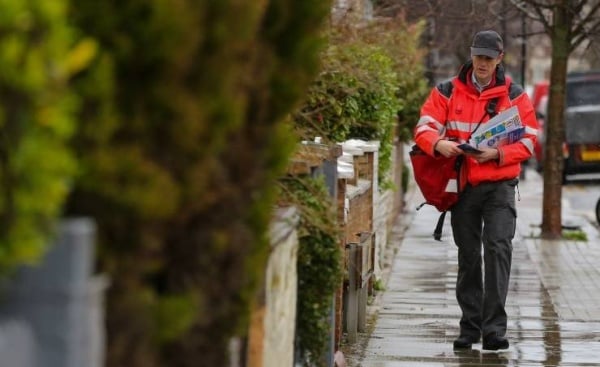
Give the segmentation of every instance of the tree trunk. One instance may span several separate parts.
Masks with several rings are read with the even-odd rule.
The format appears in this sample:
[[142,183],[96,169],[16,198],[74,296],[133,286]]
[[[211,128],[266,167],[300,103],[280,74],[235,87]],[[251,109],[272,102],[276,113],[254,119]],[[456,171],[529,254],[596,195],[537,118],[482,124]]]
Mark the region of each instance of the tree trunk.
[[544,167],[544,188],[543,211],[542,230],[541,237],[550,239],[562,237],[562,225],[561,206],[564,160],[563,162],[562,146],[565,135],[564,113],[565,107],[565,89],[568,57],[571,40],[570,28],[572,19],[568,12],[568,0],[562,0],[554,11],[554,26],[552,32],[552,63],[550,81],[548,121],[547,120],[546,133]]

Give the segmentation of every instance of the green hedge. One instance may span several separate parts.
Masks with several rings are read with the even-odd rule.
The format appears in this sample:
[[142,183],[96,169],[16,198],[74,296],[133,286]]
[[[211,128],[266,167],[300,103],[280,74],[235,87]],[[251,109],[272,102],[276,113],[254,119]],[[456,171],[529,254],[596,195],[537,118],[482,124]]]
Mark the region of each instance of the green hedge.
[[269,249],[267,233],[275,200],[277,180],[282,174],[295,143],[285,119],[298,103],[318,69],[318,53],[324,45],[321,31],[330,7],[328,0],[206,1],[125,0],[121,1],[73,0],[71,18],[85,37],[96,39],[100,47],[91,69],[79,74],[73,84],[83,97],[79,128],[73,143],[84,167],[69,198],[68,214],[93,216],[99,223],[99,267],[112,278],[107,301],[108,365],[112,367],[183,366],[228,366],[228,345],[232,337],[246,335],[250,310],[257,284],[262,281]]
[[311,86],[305,103],[295,117],[296,126],[300,135],[309,138],[319,136],[330,142],[342,142],[351,138],[381,141],[380,160],[380,177],[390,169],[392,144],[396,113],[400,106],[396,94],[398,77],[392,67],[393,61],[380,46],[356,43],[337,45],[331,45],[323,55],[323,68],[318,78]]
[[0,273],[7,273],[17,265],[37,261],[47,248],[66,197],[71,187],[77,167],[76,161],[68,146],[68,141],[76,127],[74,117],[79,101],[67,87],[68,78],[85,66],[94,51],[93,43],[84,40],[80,43],[76,43],[74,30],[67,25],[67,1],[61,0],[45,1],[7,1],[2,2],[0,14],[0,116]]
[[408,141],[413,127],[418,119],[420,105],[423,101],[428,91],[419,61],[420,53],[417,45],[420,32],[420,26],[410,27],[403,23],[374,23],[358,30],[344,27],[334,28],[331,33],[331,44],[322,56],[323,66],[318,78],[312,84],[305,102],[294,116],[297,131],[300,137],[311,140],[318,135],[330,142],[342,142],[348,139],[380,140],[379,163],[379,182],[384,187],[391,187],[386,177],[391,167],[394,138],[396,134],[403,141]]
[[308,367],[325,366],[323,362],[328,351],[330,334],[332,330],[329,317],[333,301],[333,297],[342,280],[342,254],[339,244],[340,238],[339,229],[336,225],[336,214],[333,201],[325,184],[323,175],[315,178],[307,177],[288,177],[281,180],[282,192],[280,196],[280,200],[296,207],[300,212],[300,221],[298,231],[299,245],[297,265],[298,279],[296,330],[297,347],[302,365]]

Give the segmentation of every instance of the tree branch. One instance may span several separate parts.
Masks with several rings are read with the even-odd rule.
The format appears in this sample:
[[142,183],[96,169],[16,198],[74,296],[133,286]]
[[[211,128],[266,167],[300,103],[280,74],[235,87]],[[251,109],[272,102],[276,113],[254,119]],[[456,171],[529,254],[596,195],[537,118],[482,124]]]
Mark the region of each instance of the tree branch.
[[[600,2],[598,2],[593,6],[592,6],[586,16],[579,21],[576,28],[572,32],[573,37],[579,37],[580,34],[587,35],[586,31],[585,26],[595,20],[596,13],[600,8]],[[582,7],[581,6],[573,10],[576,17],[578,17],[581,11]]]
[[548,33],[552,28],[552,26],[549,21],[545,16],[544,11],[551,10],[550,5],[533,0],[509,0],[512,5],[520,11],[527,17],[533,20],[540,22]]
[[591,40],[593,35],[597,35],[600,34],[600,20],[594,19],[595,21],[588,30],[584,29],[573,36],[573,38],[571,50],[573,50],[583,43],[586,40]]

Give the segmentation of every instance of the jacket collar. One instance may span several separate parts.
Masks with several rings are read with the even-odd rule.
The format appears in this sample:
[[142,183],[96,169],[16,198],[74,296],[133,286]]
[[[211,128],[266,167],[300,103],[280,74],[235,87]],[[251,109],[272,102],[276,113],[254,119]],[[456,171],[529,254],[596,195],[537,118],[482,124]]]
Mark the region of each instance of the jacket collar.
[[[507,82],[509,77],[505,75],[503,66],[501,64],[496,67],[491,83],[485,90],[481,92],[481,96],[492,97],[506,90]],[[454,84],[460,88],[464,88],[465,91],[469,91],[469,94],[479,95],[479,93],[471,81],[471,74],[473,70],[473,64],[471,60],[462,65],[456,78]]]
[[[461,66],[458,76],[458,78],[463,84],[468,85],[471,72],[472,72],[473,66],[472,61],[469,61]],[[495,83],[489,87],[504,85],[506,84],[506,79],[504,69],[501,63],[496,68],[493,78],[495,81]]]

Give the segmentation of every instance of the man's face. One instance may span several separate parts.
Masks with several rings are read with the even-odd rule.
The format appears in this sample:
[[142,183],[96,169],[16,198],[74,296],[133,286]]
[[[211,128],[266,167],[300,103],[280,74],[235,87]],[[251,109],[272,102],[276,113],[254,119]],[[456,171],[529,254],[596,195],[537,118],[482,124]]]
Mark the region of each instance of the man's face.
[[484,84],[488,83],[491,79],[497,65],[501,62],[502,54],[500,54],[497,58],[493,58],[486,56],[480,55],[472,56],[473,64],[473,69],[478,82]]

